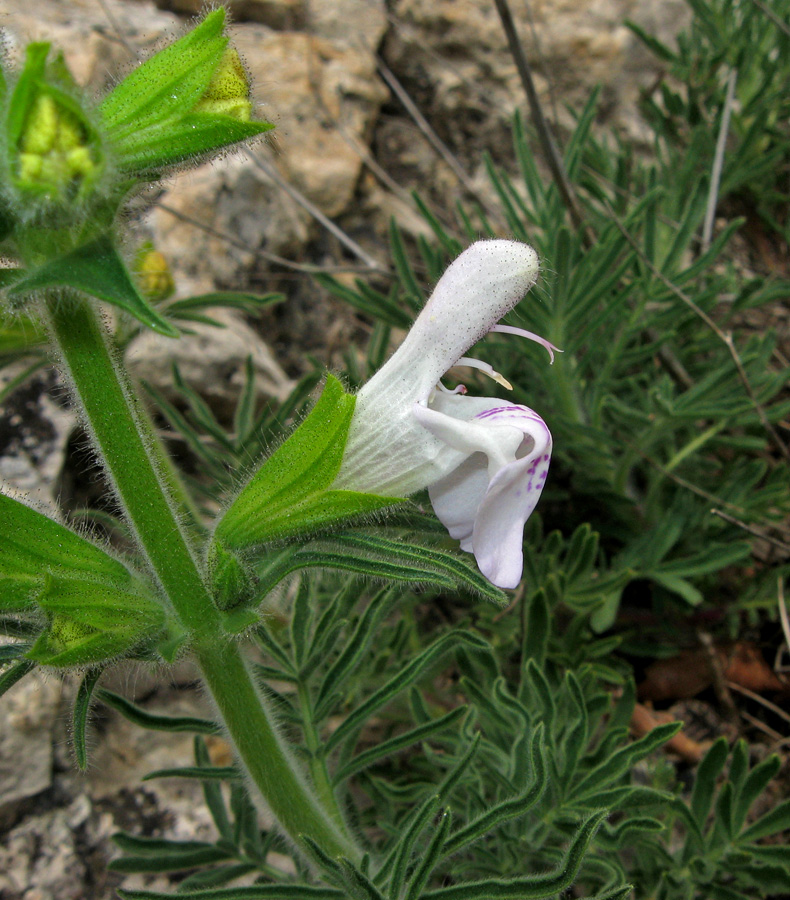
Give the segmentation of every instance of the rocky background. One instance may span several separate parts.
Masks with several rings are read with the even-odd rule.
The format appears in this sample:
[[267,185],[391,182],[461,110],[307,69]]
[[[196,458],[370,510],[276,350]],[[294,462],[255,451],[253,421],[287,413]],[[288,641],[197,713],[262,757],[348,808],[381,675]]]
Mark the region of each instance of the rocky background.
[[[135,242],[151,241],[168,258],[180,296],[222,288],[283,291],[289,298],[253,323],[232,315],[229,329],[198,332],[177,344],[147,334],[131,350],[135,367],[149,380],[166,390],[174,354],[184,375],[222,415],[241,383],[242,361],[253,353],[262,394],[281,398],[305,368],[306,353],[332,368],[354,337],[364,337],[364,324],[315,285],[308,272],[315,265],[349,279],[360,273],[387,280],[387,226],[392,217],[411,236],[428,233],[409,196],[414,188],[449,219],[456,196],[476,197],[484,208],[492,206],[481,160],[485,149],[503,166],[512,162],[509,124],[514,111],[527,105],[492,1],[479,0],[230,0],[234,38],[252,77],[261,114],[278,125],[271,140],[174,177],[157,191],[136,199],[131,223]],[[212,835],[198,785],[184,780],[139,781],[151,769],[191,763],[191,738],[142,731],[101,707],[93,720],[90,770],[80,776],[70,755],[68,713],[77,682],[41,676],[23,681],[0,701],[0,898],[7,900],[104,900],[120,885],[168,889],[168,878],[126,877],[106,871],[113,852],[110,835],[119,828],[186,839]],[[658,65],[622,24],[627,17],[668,41],[689,18],[682,0],[510,0],[547,111],[561,133],[598,83],[603,86],[598,120],[638,144],[644,137],[637,108],[639,93],[656,81]],[[13,58],[29,40],[49,40],[63,50],[77,79],[98,92],[166,39],[177,35],[202,4],[196,0],[3,0],[0,17],[5,52]],[[55,376],[44,375],[13,395],[0,411],[0,479],[43,504],[70,506],[80,487],[85,444]],[[187,666],[167,673],[125,667],[101,683],[156,711],[207,714]],[[216,763],[228,763],[228,750],[218,738],[210,747]]]

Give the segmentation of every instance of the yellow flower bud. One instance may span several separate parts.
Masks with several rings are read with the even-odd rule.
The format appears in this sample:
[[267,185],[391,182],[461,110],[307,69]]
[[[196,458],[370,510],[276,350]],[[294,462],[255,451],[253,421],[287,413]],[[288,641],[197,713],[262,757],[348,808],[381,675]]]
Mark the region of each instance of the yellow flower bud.
[[215,71],[201,98],[192,111],[225,115],[245,122],[251,120],[252,106],[249,99],[250,87],[246,72],[236,50],[229,46],[225,50]]
[[87,127],[76,114],[61,104],[49,93],[42,91],[32,102],[18,143],[17,174],[21,187],[47,190],[62,195],[69,187],[79,187],[98,173],[98,165],[95,149]]
[[175,289],[175,284],[166,259],[159,251],[154,250],[150,244],[146,244],[140,250],[135,260],[134,269],[140,291],[148,299],[154,301],[161,301],[171,296]]

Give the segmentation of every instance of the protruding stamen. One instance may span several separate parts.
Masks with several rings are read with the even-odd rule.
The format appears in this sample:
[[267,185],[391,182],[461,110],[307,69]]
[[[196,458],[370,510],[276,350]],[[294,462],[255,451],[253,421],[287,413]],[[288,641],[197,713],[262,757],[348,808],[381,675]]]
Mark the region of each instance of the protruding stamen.
[[511,384],[499,373],[494,370],[490,364],[468,357],[463,357],[458,359],[455,365],[466,366],[478,369],[485,373],[496,382],[500,384],[509,390],[513,389]]
[[440,382],[435,386],[444,393],[451,395],[459,394],[464,395],[468,392],[466,386],[462,384],[458,384],[454,389],[450,389],[446,387]]
[[546,349],[550,356],[550,360],[553,365],[554,359],[554,352],[561,353],[564,352],[547,340],[536,334],[520,328],[512,326],[497,324],[490,329],[490,332],[506,333],[520,336],[532,341],[538,343]]

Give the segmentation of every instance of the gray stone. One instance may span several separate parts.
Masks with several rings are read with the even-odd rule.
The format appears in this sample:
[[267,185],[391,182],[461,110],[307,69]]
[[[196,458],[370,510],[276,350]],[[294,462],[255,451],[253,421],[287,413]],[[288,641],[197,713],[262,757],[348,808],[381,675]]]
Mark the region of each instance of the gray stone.
[[31,798],[50,787],[52,780],[53,752],[53,720],[58,707],[60,692],[59,680],[35,671],[20,681],[0,699],[0,822],[10,820],[15,814],[20,802]]
[[176,395],[173,385],[172,364],[177,364],[184,380],[204,398],[226,420],[243,386],[246,358],[252,356],[258,394],[283,401],[293,386],[262,339],[234,311],[212,309],[210,316],[226,325],[222,329],[200,323],[188,323],[193,334],[184,335],[177,340],[166,338],[149,331],[142,332],[127,349],[126,360],[133,373],[151,383],[173,399]]

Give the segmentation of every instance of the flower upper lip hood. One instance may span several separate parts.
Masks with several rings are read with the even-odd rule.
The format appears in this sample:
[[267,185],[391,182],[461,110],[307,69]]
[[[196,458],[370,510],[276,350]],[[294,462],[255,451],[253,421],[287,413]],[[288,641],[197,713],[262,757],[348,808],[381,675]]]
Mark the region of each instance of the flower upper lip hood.
[[449,266],[401,346],[358,394],[345,453],[334,487],[403,497],[427,487],[436,514],[464,549],[474,553],[482,573],[500,587],[516,587],[522,575],[522,527],[536,505],[545,480],[551,449],[551,436],[545,423],[529,408],[496,398],[468,397],[463,386],[449,392],[440,382],[446,371],[456,364],[480,368],[508,387],[507,382],[486,364],[463,356],[469,348],[492,330],[519,334],[544,345],[552,356],[556,347],[527,331],[497,324],[535,283],[539,270],[538,256],[530,246],[502,239],[474,243]]

